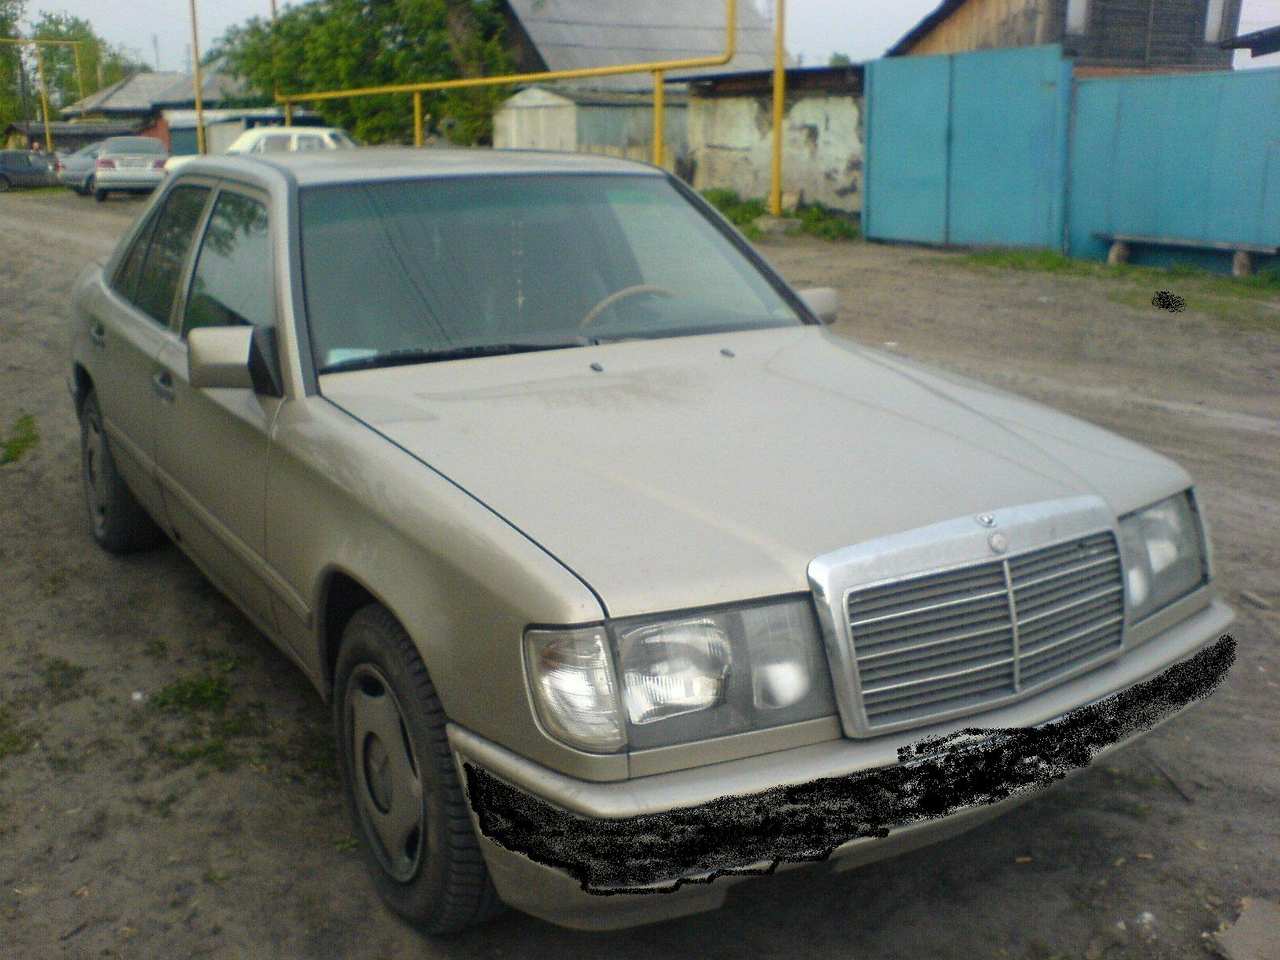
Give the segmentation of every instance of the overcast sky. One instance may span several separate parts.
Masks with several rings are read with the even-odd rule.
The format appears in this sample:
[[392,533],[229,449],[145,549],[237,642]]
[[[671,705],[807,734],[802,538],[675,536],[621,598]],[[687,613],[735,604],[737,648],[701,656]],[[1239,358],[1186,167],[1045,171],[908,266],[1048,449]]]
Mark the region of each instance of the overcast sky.
[[[938,4],[939,0],[788,0],[788,49],[803,56],[804,64],[825,64],[833,51],[847,52],[855,61],[875,58]],[[125,46],[154,67],[157,63],[155,47],[158,43],[160,70],[186,70],[190,38],[187,0],[127,0],[105,4],[102,0],[28,0],[29,12],[65,12],[91,20],[97,32],[110,42]],[[255,16],[270,16],[270,0],[197,0],[202,52],[229,27]],[[1244,0],[1240,32],[1244,33],[1280,24],[1280,0]],[[1237,56],[1236,67],[1280,66],[1280,54],[1255,59],[1242,51]]]

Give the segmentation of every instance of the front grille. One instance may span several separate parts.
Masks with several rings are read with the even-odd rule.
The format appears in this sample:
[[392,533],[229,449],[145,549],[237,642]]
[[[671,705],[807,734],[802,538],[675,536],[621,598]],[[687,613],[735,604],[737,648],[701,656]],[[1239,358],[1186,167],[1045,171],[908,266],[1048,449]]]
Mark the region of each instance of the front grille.
[[971,709],[1045,685],[1120,648],[1123,634],[1123,591],[1121,565],[1114,535],[1104,532],[1015,556],[850,591],[847,601],[847,613],[866,720],[871,727],[925,720],[935,715]]

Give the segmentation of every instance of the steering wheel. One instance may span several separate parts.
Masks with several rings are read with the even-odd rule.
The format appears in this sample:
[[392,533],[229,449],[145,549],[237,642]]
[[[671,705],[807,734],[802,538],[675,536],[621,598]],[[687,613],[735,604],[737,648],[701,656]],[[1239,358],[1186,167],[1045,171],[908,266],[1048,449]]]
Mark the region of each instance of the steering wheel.
[[607,296],[588,311],[579,324],[579,329],[584,329],[594,322],[601,314],[620,301],[637,295],[646,294],[670,297],[677,295],[666,288],[649,284],[636,284],[617,291]]

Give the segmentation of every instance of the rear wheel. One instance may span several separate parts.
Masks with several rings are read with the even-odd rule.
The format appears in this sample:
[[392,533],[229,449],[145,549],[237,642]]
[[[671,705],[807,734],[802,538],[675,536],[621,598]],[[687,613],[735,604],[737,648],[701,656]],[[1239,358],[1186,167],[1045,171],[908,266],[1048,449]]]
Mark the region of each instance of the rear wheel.
[[97,202],[101,203],[105,201],[108,195],[108,191],[96,187],[96,182],[93,191],[94,197]]
[[11,184],[7,177],[0,175],[0,192],[8,192],[11,186]]
[[446,718],[432,683],[409,635],[387,609],[374,603],[357,612],[346,628],[335,674],[334,717],[340,764],[349,810],[361,840],[362,853],[377,889],[389,908],[432,934],[451,934],[487,919],[502,910],[475,837],[445,731]]
[[152,547],[163,541],[164,535],[133,495],[117,471],[104,428],[95,393],[90,391],[83,402],[80,414],[82,477],[93,537],[100,546],[111,553],[124,554]]

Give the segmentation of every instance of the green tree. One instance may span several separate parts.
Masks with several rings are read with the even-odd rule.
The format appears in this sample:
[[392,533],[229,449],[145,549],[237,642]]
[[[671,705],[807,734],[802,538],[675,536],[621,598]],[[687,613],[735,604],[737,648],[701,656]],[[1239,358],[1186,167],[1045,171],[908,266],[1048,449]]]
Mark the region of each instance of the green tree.
[[828,66],[833,67],[847,67],[853,65],[853,61],[847,54],[840,52],[833,52],[830,57]]
[[[66,14],[42,12],[31,28],[30,36],[37,39],[80,41],[80,63],[86,95],[136,73],[150,70],[149,66],[135,60],[127,53],[109,44],[97,35],[89,21]],[[55,107],[68,106],[81,98],[80,82],[77,74],[75,48],[63,45],[44,45],[42,49],[45,75],[51,101]]]
[[[284,11],[274,24],[258,17],[228,30],[210,53],[210,59],[221,59],[226,70],[244,79],[255,93],[316,91],[500,74],[511,71],[511,61],[503,42],[504,21],[501,0],[316,0]],[[406,141],[412,136],[412,111],[408,94],[317,102],[316,107],[328,123],[350,129],[358,137],[372,143]],[[493,111],[511,91],[503,87],[424,94],[424,108],[453,141],[463,143],[485,143],[491,140]]]
[[[0,132],[11,123],[24,119],[22,59],[21,48],[8,44],[0,44]],[[20,35],[19,22],[24,13],[24,0],[0,0],[0,37],[12,38]]]

